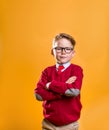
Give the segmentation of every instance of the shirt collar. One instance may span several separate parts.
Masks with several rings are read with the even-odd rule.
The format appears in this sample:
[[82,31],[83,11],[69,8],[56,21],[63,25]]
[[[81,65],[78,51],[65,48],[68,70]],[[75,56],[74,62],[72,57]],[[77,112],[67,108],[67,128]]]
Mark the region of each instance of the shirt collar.
[[59,65],[63,65],[64,66],[64,70],[69,67],[71,63],[69,62],[62,64],[56,63],[56,69],[58,69]]

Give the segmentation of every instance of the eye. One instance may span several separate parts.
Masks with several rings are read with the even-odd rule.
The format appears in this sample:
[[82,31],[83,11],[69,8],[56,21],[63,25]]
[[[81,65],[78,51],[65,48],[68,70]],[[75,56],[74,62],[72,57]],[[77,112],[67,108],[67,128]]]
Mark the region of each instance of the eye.
[[65,48],[65,50],[69,51],[70,50],[73,48]]
[[56,50],[61,50],[61,48],[59,47],[57,47]]

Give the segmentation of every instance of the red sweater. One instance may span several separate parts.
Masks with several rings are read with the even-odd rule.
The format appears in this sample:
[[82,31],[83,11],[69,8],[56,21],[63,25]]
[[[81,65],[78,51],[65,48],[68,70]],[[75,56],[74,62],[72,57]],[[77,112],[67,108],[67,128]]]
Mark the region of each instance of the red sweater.
[[[75,88],[80,90],[81,89],[83,74],[82,68],[80,66],[73,64],[71,64],[67,69],[60,74],[58,74],[56,70],[56,66],[51,66],[47,68],[43,71],[40,79],[35,90],[35,93],[39,94],[42,97],[43,101],[43,110],[44,118],[51,122],[52,123],[57,126],[59,126],[71,123],[78,120],[80,117],[80,113],[82,106],[80,100],[80,93],[78,96],[74,97],[73,96],[71,97],[65,96],[65,91],[70,88]],[[65,83],[71,76],[76,76],[77,78],[75,82],[71,84]],[[49,90],[46,90],[45,87],[47,82],[51,82],[50,87],[49,85]]]

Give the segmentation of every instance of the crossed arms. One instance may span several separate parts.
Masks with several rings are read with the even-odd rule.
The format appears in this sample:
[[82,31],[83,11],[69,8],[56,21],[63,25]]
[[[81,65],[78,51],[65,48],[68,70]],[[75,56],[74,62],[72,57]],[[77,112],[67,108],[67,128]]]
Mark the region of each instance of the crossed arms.
[[74,75],[76,76],[71,76],[65,83],[63,82],[56,81],[54,80],[50,82],[48,82],[46,73],[45,71],[43,72],[40,80],[37,85],[37,88],[35,90],[35,95],[37,100],[41,101],[48,100],[52,100],[61,99],[63,95],[64,96],[71,97],[78,96],[80,93],[80,89],[81,87],[83,74],[82,73],[82,69],[79,69],[79,72]]

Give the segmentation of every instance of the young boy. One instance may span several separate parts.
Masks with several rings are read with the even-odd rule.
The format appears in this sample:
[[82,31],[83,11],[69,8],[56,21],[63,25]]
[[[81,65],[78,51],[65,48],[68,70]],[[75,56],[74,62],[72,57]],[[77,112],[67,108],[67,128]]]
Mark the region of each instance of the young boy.
[[82,69],[79,65],[71,64],[70,62],[73,57],[75,52],[74,53],[75,40],[69,34],[61,33],[57,35],[56,35],[53,41],[53,47],[51,51],[52,54],[56,60],[56,65],[55,65],[48,67],[43,71],[40,79],[35,90],[35,95],[37,100],[42,101],[43,101],[43,110],[44,118],[42,122],[42,130],[78,130],[79,127],[78,120],[80,117],[80,113],[82,106],[80,100],[80,92],[82,83],[83,73]]

